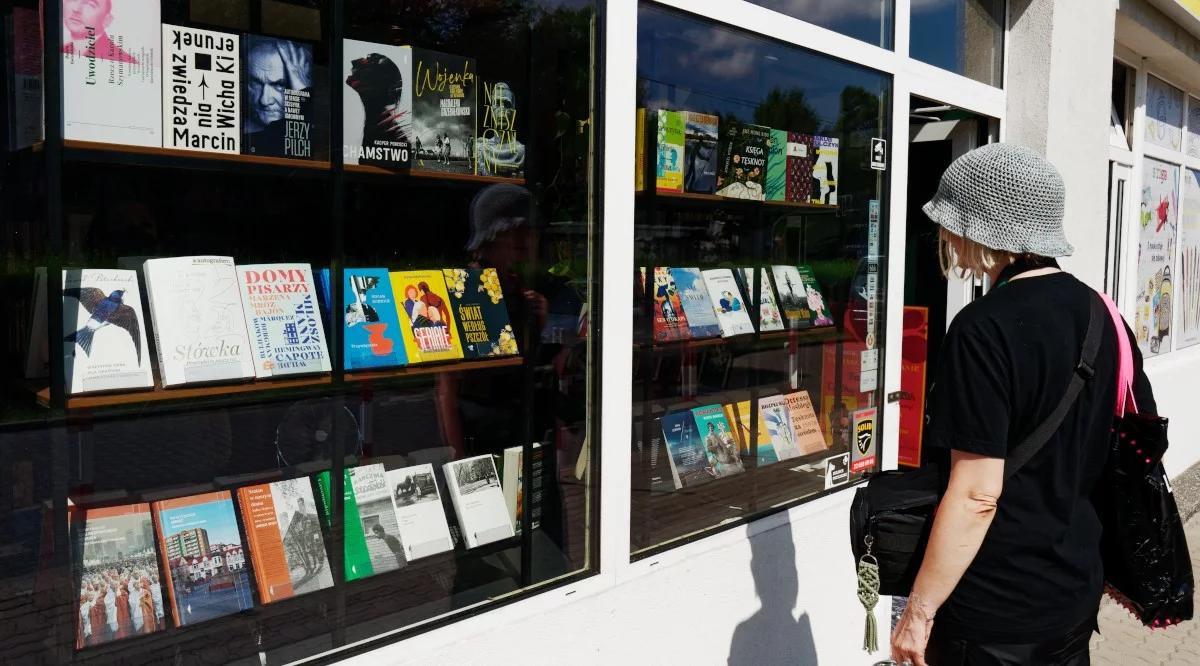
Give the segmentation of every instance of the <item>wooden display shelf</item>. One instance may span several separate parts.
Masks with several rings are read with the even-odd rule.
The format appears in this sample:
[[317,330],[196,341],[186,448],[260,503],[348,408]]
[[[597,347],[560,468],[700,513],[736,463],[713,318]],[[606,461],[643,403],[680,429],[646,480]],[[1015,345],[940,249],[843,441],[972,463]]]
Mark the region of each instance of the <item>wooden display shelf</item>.
[[642,197],[651,196],[667,199],[697,201],[736,205],[759,205],[827,211],[836,211],[839,207],[835,205],[819,204],[804,202],[797,202],[743,199],[727,197],[714,194],[664,191],[642,191],[637,194]]
[[316,170],[330,170],[329,161],[306,160],[250,155],[222,153],[164,148],[74,140],[64,140],[64,149],[70,151],[105,153],[160,158],[171,158],[194,159],[250,165],[270,166]]
[[447,172],[435,172],[412,169],[394,169],[370,165],[348,165],[343,166],[347,173],[353,173],[416,178],[421,179],[483,183],[505,183],[522,185],[526,182],[524,178],[517,178],[471,174],[463,174]]
[[[158,384],[151,390],[69,396],[65,407],[69,410],[89,409],[168,401],[183,401],[295,388],[329,385],[332,381],[328,374],[295,378],[263,380],[228,384],[213,384],[198,386],[184,386],[176,388],[164,388]],[[50,404],[50,388],[43,385],[36,389],[37,402],[47,408]]]
[[378,370],[349,371],[344,376],[346,382],[365,382],[379,380],[480,369],[489,369],[521,366],[524,362],[524,356],[510,356],[492,359],[483,359],[431,364],[414,365]]

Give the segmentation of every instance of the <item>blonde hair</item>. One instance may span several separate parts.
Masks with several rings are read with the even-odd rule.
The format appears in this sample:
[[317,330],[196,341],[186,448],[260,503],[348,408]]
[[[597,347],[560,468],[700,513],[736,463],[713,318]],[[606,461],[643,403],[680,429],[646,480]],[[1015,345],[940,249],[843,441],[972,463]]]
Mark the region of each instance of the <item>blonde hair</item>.
[[947,278],[952,277],[963,279],[983,277],[998,265],[1007,265],[1013,263],[1017,258],[1016,254],[1006,251],[992,249],[964,236],[959,236],[939,226],[939,259],[941,271]]

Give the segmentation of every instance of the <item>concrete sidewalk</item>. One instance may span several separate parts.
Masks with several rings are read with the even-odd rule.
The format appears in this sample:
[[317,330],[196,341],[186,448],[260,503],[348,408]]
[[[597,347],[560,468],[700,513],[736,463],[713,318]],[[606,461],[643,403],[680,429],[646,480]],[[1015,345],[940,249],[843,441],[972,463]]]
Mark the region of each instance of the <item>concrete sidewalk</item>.
[[[1093,663],[1097,666],[1200,665],[1200,618],[1169,629],[1152,631],[1144,627],[1123,608],[1106,599],[1099,614],[1100,635],[1094,636],[1091,644]],[[1200,514],[1196,514],[1186,524],[1186,535],[1192,554],[1192,562],[1197,580],[1200,580]],[[1200,611],[1200,597],[1196,603]]]

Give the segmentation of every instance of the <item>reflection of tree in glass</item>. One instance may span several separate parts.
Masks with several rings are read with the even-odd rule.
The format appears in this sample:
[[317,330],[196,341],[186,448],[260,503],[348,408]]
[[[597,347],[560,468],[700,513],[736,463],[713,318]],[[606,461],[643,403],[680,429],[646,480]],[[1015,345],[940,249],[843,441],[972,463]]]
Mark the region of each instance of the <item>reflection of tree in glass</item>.
[[783,90],[774,87],[756,107],[754,113],[754,123],[761,125],[793,132],[817,134],[820,124],[820,120],[816,112],[806,99],[805,91],[799,89]]

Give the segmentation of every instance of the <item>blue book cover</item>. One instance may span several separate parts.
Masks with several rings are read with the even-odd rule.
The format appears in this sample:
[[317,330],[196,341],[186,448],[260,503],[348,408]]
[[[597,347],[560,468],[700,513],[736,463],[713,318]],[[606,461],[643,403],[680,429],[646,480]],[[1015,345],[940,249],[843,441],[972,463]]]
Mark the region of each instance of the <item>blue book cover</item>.
[[713,476],[718,477],[730,476],[744,471],[739,448],[722,404],[713,404],[691,409]]
[[345,370],[402,366],[408,363],[388,270],[384,268],[346,268],[345,273],[345,306],[343,310],[345,362]]
[[465,359],[518,355],[519,351],[497,271],[493,268],[442,269],[450,301],[461,336],[463,354]]
[[322,320],[326,331],[331,330],[333,320],[331,270],[328,268],[321,268],[316,272],[317,290],[318,294]]
[[696,485],[711,479],[713,475],[707,454],[695,420],[691,411],[684,410],[666,414],[661,419],[663,431],[675,488],[682,488]]
[[714,307],[700,269],[694,268],[670,268],[670,274],[680,297],[692,339],[721,337],[721,329]]

